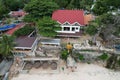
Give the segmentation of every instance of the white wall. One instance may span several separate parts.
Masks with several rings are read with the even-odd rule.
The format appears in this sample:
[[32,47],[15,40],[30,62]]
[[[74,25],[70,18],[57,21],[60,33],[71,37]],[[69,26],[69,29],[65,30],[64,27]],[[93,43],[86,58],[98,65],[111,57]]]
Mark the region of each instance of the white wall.
[[[67,25],[61,25],[62,28],[61,31],[56,31],[59,33],[75,33],[80,31],[80,26]],[[71,29],[69,31],[65,31],[64,28],[65,27],[69,27]],[[75,28],[74,32],[73,30],[72,32],[72,28]]]

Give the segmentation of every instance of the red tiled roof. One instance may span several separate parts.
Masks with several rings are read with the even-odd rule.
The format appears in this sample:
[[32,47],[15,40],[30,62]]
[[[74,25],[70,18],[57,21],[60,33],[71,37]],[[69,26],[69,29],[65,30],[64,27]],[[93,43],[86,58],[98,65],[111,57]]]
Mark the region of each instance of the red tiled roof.
[[84,11],[82,10],[56,10],[58,11],[54,11],[52,15],[52,19],[58,21],[62,24],[67,21],[68,22],[71,24],[75,23],[73,22],[78,22],[79,24],[84,25]]
[[26,12],[25,12],[21,10],[22,11],[11,11],[11,14],[9,15],[14,16],[25,16],[26,14]]
[[94,16],[91,14],[87,14],[89,15],[85,15],[84,18],[84,24],[87,25],[91,22],[90,21],[94,20]]
[[23,26],[25,25],[25,23],[21,23],[19,24],[15,27],[7,31],[6,34],[11,35],[17,30]]

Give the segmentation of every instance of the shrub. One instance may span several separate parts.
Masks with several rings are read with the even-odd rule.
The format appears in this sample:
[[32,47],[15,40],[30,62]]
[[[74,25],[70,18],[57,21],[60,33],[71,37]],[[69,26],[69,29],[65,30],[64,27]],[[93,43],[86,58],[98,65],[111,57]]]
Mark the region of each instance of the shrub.
[[84,56],[80,54],[79,55],[79,60],[83,60],[84,58]]
[[107,59],[108,59],[108,54],[107,53],[103,53],[102,55],[97,58],[99,58],[104,61]]
[[62,52],[61,50],[61,58],[65,60],[67,60],[68,54],[67,50],[63,50]]
[[30,34],[31,32],[35,30],[35,28],[34,27],[26,26],[22,28],[21,28],[18,30],[14,32],[14,35],[18,37],[21,36],[26,36]]

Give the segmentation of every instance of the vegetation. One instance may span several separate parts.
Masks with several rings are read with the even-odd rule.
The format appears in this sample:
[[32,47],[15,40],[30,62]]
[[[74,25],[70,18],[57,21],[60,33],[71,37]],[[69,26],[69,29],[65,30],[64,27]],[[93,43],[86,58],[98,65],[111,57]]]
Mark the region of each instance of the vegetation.
[[61,7],[59,8],[65,9],[63,8],[68,9],[82,9],[87,10],[85,9],[90,10],[91,5],[93,4],[93,0],[52,0],[54,1]]
[[108,59],[108,54],[107,53],[103,53],[102,55],[97,58],[99,58],[104,61]]
[[37,20],[35,19],[34,19],[32,15],[26,15],[23,19],[23,21],[28,22],[35,22]]
[[43,17],[43,19],[38,21],[37,24],[39,31],[39,33],[43,36],[50,37],[54,37],[58,34],[57,33],[56,31],[60,30],[60,27],[58,23],[50,18],[51,17]]
[[[90,35],[94,36],[93,39],[93,41],[95,41],[97,36],[99,36],[105,41],[110,41],[114,39],[114,36],[118,36],[116,37],[120,36],[120,31],[119,33],[120,27],[120,18],[118,12],[118,10],[120,6],[119,7],[120,1],[120,0],[111,1],[109,0],[97,0],[94,5],[94,6],[92,10],[95,15],[97,15],[97,18],[93,21],[88,26],[86,29],[86,33],[90,34]],[[113,13],[114,11],[114,15]]]
[[10,11],[15,11],[21,9],[23,9],[26,3],[27,3],[31,0],[12,0],[12,3],[11,0],[1,0],[3,5],[5,5],[9,10]]
[[107,63],[106,67],[112,69],[117,69],[115,70],[120,69],[120,57],[119,59],[120,56],[118,55],[114,55],[116,54],[112,55],[107,61]]
[[18,30],[14,32],[14,34],[16,37],[23,36],[27,36],[28,35],[36,29],[34,27],[26,26],[22,28],[21,28]]
[[74,59],[76,61],[82,60],[80,61],[84,60],[84,56],[85,55],[81,54],[75,50],[73,50],[71,54],[71,55]]
[[80,54],[79,55],[79,60],[84,60],[84,56]]
[[67,50],[62,50],[61,53],[61,58],[65,60],[67,60],[67,58],[69,54],[68,54]]
[[119,7],[120,3],[120,0],[116,0],[112,1],[108,0],[97,0],[97,2],[96,2],[94,7],[92,11],[97,15],[101,15],[110,11],[117,10],[120,6]]
[[0,43],[0,53],[5,59],[9,57],[12,53],[13,48],[15,45],[14,41],[14,37],[12,36],[3,35],[1,40]]
[[5,5],[1,3],[3,2],[0,1],[0,18],[1,20],[4,16],[5,18],[5,16],[9,11]]
[[25,8],[23,7],[31,0],[12,0],[12,3],[11,0],[0,0],[0,19],[7,17],[8,17],[8,13],[11,11],[15,11],[21,9]]
[[89,25],[86,29],[86,33],[88,33],[90,35],[95,35],[97,32],[97,27],[93,25]]
[[49,0],[31,0],[24,8],[25,11],[29,13],[28,16],[29,14],[29,18],[36,20],[38,20],[42,18],[44,17],[42,16],[51,16],[53,11],[57,9],[58,9],[58,5],[54,2]]

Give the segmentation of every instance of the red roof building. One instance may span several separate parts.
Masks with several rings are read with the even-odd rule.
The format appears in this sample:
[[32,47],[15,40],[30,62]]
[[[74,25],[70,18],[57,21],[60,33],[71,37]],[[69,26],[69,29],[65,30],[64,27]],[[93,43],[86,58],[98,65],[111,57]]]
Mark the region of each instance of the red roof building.
[[82,10],[58,10],[54,12],[52,16],[52,19],[55,20],[56,20],[62,24],[66,22],[70,22],[68,23],[72,24],[76,22],[77,22],[81,25],[84,25],[84,11]]
[[56,10],[58,11],[54,11],[52,15],[52,19],[57,21],[61,26],[62,30],[61,28],[61,31],[56,31],[59,33],[58,36],[68,36],[66,37],[70,36],[72,37],[76,36],[80,36],[81,34],[81,30],[80,29],[85,25],[84,22],[84,11],[82,10]]
[[91,22],[90,21],[94,20],[95,18],[96,17],[91,14],[87,14],[89,15],[85,15],[84,18],[84,24],[87,25]]
[[12,17],[22,17],[26,15],[27,13],[25,11],[21,10],[19,11],[12,11],[8,14]]
[[21,23],[15,26],[15,27],[11,29],[6,32],[7,35],[11,35],[17,30],[21,28],[25,25],[25,23]]

